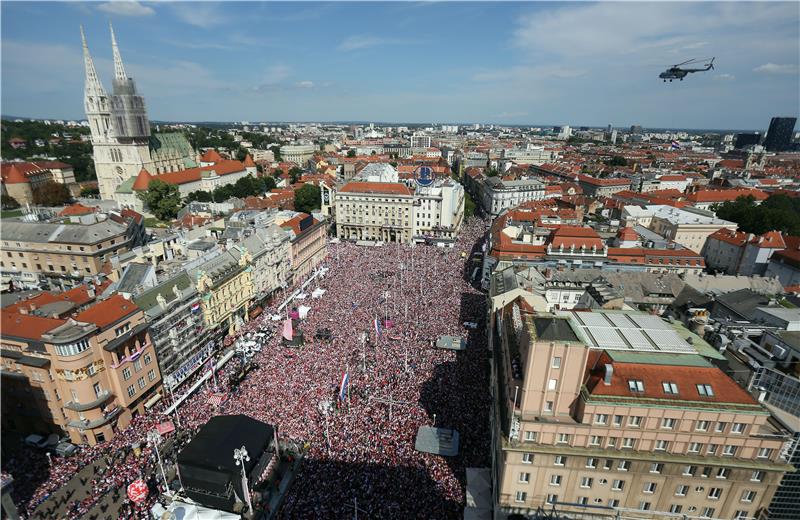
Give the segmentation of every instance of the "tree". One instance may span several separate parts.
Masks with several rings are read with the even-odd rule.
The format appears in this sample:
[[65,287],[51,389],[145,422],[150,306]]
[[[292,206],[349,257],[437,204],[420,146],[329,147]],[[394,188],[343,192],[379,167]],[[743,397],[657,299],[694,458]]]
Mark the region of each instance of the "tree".
[[166,183],[158,179],[154,179],[150,181],[147,191],[137,193],[140,199],[144,202],[149,210],[160,220],[170,220],[175,218],[181,205],[181,199],[179,190],[177,186]]
[[271,176],[263,176],[265,177],[260,177],[264,185],[264,192],[268,192],[276,188],[277,184],[275,178]]
[[609,166],[627,166],[627,161],[624,157],[615,155],[610,159],[605,161],[605,164]]
[[199,190],[190,193],[185,200],[188,202],[195,202],[193,201],[202,202],[212,202],[212,194],[206,191]]
[[236,153],[236,160],[241,161],[239,162],[244,161],[248,153],[248,151],[244,148],[240,147]]
[[67,187],[64,185],[51,180],[46,182],[40,186],[33,190],[33,199],[35,204],[47,206],[56,206],[63,205],[70,201],[72,197]]
[[718,217],[737,223],[741,230],[749,233],[760,234],[773,230],[778,230],[793,235],[800,235],[800,200],[792,198],[781,194],[769,197],[759,205],[755,205],[755,199],[751,196],[742,196],[733,201],[726,202],[712,208]]
[[20,205],[17,200],[12,197],[8,195],[3,195],[0,199],[0,209],[5,210],[11,210],[16,209],[20,207]]
[[294,184],[298,182],[302,176],[303,172],[304,171],[300,168],[298,167],[294,167],[289,170],[288,174],[289,174],[291,184]]
[[499,173],[497,169],[493,168],[490,168],[485,171],[485,175],[488,177],[495,177],[499,175]]
[[351,158],[356,157],[356,150],[354,149],[350,149],[347,153],[347,157]]
[[85,187],[81,189],[80,194],[81,197],[88,197],[92,198],[99,197],[99,188],[95,187]]
[[320,209],[321,205],[321,191],[319,187],[315,185],[307,183],[299,189],[295,191],[294,198],[294,206],[296,211],[304,212],[310,214],[313,210]]
[[465,192],[464,214],[464,218],[472,217],[475,213],[476,206],[469,194]]

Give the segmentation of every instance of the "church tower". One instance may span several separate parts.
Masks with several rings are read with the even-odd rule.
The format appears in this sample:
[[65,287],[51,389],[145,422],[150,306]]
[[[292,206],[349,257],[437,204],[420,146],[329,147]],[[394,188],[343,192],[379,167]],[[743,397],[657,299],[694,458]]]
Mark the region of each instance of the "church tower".
[[149,147],[150,135],[150,128],[143,97],[138,94],[132,78],[127,77],[112,27],[110,26],[114,66],[113,94],[108,96],[98,77],[81,26],[81,34],[85,65],[85,87],[84,98],[86,114],[91,130],[95,168],[101,199],[112,200],[118,186],[131,177],[135,177],[142,168],[154,169]]

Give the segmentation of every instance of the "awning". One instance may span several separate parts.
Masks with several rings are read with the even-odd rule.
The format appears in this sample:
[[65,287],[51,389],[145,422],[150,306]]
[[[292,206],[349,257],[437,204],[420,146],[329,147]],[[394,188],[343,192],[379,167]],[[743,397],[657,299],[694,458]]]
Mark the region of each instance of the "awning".
[[160,435],[164,435],[171,432],[175,431],[175,427],[172,421],[167,421],[156,425],[156,429]]
[[155,405],[162,397],[160,393],[157,393],[147,401],[144,405],[145,409],[148,409]]
[[251,310],[249,314],[251,319],[256,317],[260,315],[263,310],[259,305]]

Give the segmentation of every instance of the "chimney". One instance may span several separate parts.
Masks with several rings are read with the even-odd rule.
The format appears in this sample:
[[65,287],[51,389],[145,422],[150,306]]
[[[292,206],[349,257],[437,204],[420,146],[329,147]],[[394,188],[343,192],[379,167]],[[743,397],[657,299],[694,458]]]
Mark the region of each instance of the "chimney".
[[87,289],[87,296],[90,298],[95,298],[96,294],[94,285],[89,284],[88,288]]
[[604,365],[605,369],[604,374],[604,385],[606,385],[607,386],[611,384],[611,380],[613,375],[613,365],[609,363],[608,363]]

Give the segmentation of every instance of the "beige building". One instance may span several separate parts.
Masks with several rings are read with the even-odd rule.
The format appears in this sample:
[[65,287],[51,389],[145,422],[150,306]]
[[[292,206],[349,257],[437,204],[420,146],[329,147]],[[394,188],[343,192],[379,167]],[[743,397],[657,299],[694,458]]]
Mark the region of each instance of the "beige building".
[[254,295],[254,287],[252,275],[252,256],[246,249],[235,254],[227,251],[219,253],[187,272],[193,281],[200,296],[201,311],[207,328],[214,329],[217,334],[231,334],[236,331],[249,319],[248,310]]
[[4,281],[29,280],[25,283],[35,289],[48,278],[60,285],[65,282],[69,284],[102,272],[104,263],[113,256],[126,251],[143,243],[145,232],[142,216],[134,212],[124,210],[107,214],[93,213],[82,217],[47,223],[4,220],[2,228],[2,252],[0,262]]
[[81,288],[56,296],[49,293],[4,309],[2,313],[2,340],[3,432],[15,431],[21,434],[54,432],[68,435],[73,443],[93,444],[110,440],[118,429],[125,428],[135,416],[142,414],[158,400],[161,375],[143,311],[132,302],[119,295],[85,306],[85,302],[94,299],[95,286]]
[[308,162],[313,156],[316,151],[316,146],[312,144],[293,144],[291,145],[285,145],[280,147],[280,153],[283,161],[294,162],[302,167],[306,166]]
[[668,513],[702,518],[737,519],[759,518],[766,509],[784,473],[792,469],[782,457],[788,434],[752,396],[706,359],[716,352],[686,342],[692,333],[647,314],[623,312],[581,312],[533,313],[527,304],[519,300],[499,308],[492,316],[495,358],[493,376],[496,398],[493,435],[493,467],[496,502],[504,512],[531,513],[541,507],[567,513],[617,513],[634,518],[666,518]]
[[622,219],[626,225],[641,225],[655,232],[669,240],[676,242],[698,253],[702,250],[708,236],[723,228],[735,231],[737,227],[736,223],[717,218],[708,212],[691,208],[677,208],[665,205],[652,205],[643,207],[632,205],[627,205],[623,208]]
[[408,243],[412,238],[414,193],[407,186],[401,183],[377,182],[349,182],[340,188],[334,197],[336,219],[337,237],[344,239]]

